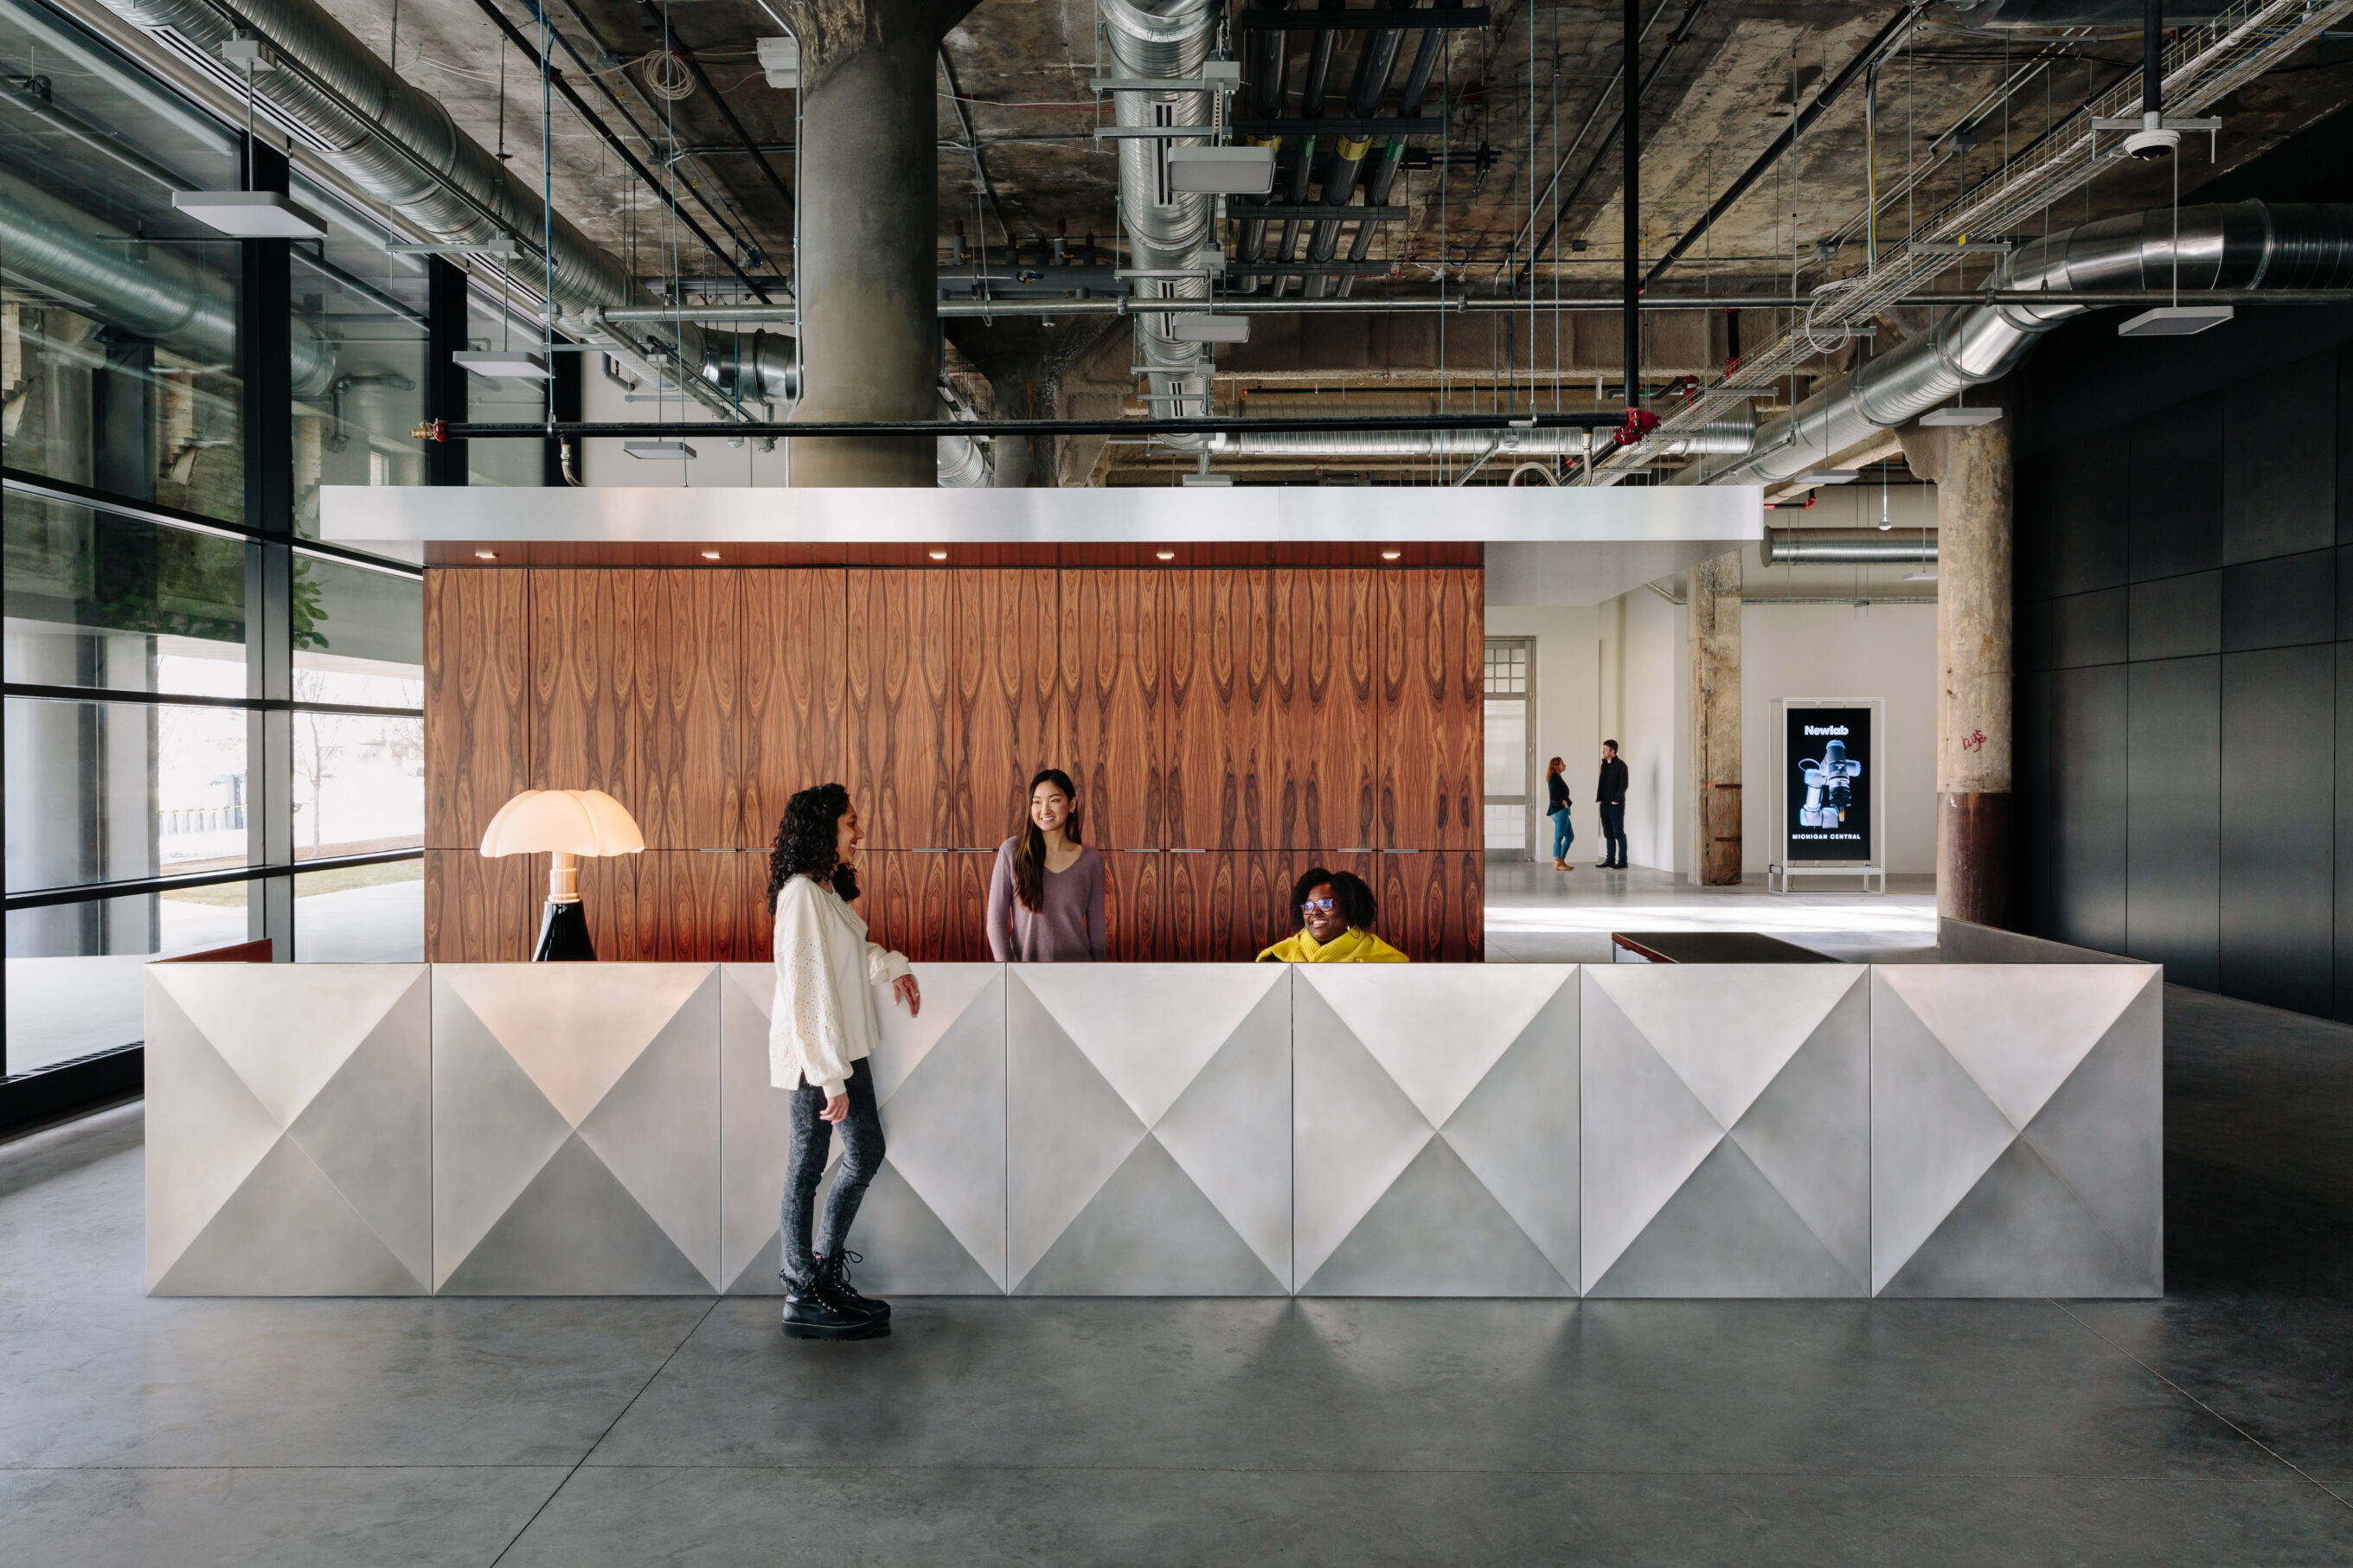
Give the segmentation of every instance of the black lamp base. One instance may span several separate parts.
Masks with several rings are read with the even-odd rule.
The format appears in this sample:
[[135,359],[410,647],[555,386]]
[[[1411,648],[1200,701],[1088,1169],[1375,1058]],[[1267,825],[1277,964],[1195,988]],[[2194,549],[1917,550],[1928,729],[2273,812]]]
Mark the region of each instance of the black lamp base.
[[545,902],[543,923],[533,962],[595,961],[596,956],[582,902],[576,900],[565,902]]

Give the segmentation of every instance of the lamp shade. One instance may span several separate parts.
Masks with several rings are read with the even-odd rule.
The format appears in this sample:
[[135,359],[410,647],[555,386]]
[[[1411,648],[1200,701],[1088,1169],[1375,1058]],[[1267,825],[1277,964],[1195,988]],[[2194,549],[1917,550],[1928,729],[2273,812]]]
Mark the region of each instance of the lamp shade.
[[599,790],[525,790],[516,795],[500,809],[485,829],[479,852],[487,858],[530,853],[563,852],[576,856],[601,857],[641,852],[645,847],[640,829],[628,810],[610,795]]

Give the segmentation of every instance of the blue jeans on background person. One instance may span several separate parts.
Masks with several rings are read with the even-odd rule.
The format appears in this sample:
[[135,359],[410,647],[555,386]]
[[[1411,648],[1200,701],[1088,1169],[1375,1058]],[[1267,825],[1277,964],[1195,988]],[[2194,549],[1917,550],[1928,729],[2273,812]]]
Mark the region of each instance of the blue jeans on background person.
[[813,1249],[811,1237],[816,1194],[823,1177],[834,1127],[819,1118],[827,1101],[823,1089],[803,1083],[790,1092],[791,1150],[780,1211],[782,1265],[780,1278],[796,1289],[806,1289],[816,1276],[816,1258],[841,1250],[865,1192],[882,1163],[886,1150],[871,1073],[863,1061],[855,1064],[844,1088],[849,1100],[848,1116],[839,1125],[844,1154],[825,1207],[822,1237]]
[[1605,845],[1605,866],[1617,868],[1626,868],[1627,844],[1624,829],[1624,805],[1620,804],[1602,804],[1599,808]]
[[1564,859],[1575,837],[1569,810],[1566,807],[1550,815],[1554,829],[1552,858],[1556,861]]

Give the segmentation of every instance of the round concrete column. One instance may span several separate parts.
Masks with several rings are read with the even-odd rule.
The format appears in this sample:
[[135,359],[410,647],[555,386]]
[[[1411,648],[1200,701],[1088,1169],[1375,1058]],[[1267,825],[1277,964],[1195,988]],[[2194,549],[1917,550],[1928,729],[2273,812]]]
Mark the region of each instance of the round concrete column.
[[[794,285],[801,302],[803,395],[792,416],[796,423],[938,417],[936,70],[941,39],[970,8],[969,0],[786,0],[783,7],[801,43],[799,257]],[[936,481],[936,443],[931,438],[795,439],[789,469],[794,487],[933,487]]]
[[1902,443],[1912,469],[1938,485],[1938,747],[1937,893],[1939,915],[1987,925],[2004,926],[2009,917],[2012,831],[2012,476],[2007,422],[1989,426],[1904,430]]
[[1694,881],[1702,886],[1734,886],[1741,880],[1743,858],[1741,656],[1743,560],[1736,551],[1697,563],[1688,573],[1690,749],[1695,835]]

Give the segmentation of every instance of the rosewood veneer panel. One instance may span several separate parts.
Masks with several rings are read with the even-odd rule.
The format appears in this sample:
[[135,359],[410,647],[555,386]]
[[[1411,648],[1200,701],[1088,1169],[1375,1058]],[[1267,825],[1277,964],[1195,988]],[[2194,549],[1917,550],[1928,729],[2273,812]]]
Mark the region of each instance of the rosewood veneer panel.
[[1381,607],[1377,771],[1383,848],[1465,851],[1481,847],[1475,804],[1479,798],[1483,709],[1483,610],[1478,573],[1419,571],[1376,574]]
[[1064,573],[1060,577],[1060,691],[1072,763],[1065,764],[1082,787],[1087,841],[1101,848],[1150,848],[1166,844],[1161,813],[1162,765],[1157,752],[1163,683],[1165,597],[1172,573],[1103,571]]
[[1265,773],[1273,741],[1271,719],[1271,667],[1267,573],[1202,569],[1169,574],[1163,644],[1166,655],[1158,754],[1162,760],[1162,820],[1168,847],[1232,851],[1263,847],[1267,842]]
[[1377,844],[1376,772],[1381,742],[1376,701],[1381,604],[1372,591],[1375,573],[1334,571],[1278,571],[1272,574],[1275,742],[1271,750],[1280,770],[1271,846],[1280,848],[1353,849]]
[[[781,570],[742,573],[743,618],[742,845],[771,845],[786,800],[798,790],[827,782],[845,782],[848,664],[846,572],[839,570]],[[861,801],[860,810],[871,815],[872,806]]]
[[530,788],[602,789],[643,820],[645,800],[637,700],[639,641],[627,631],[635,622],[632,607],[639,582],[638,574],[597,570],[531,572],[529,657],[531,711]]
[[730,571],[636,572],[631,605],[638,663],[637,711],[643,733],[645,809],[637,814],[649,848],[686,850],[733,847],[741,843],[741,573]]
[[427,849],[424,856],[425,954],[427,962],[521,962],[528,959],[535,945],[545,884],[545,861],[540,857],[513,856],[487,860],[473,847]]
[[955,600],[955,647],[954,678],[961,742],[955,751],[951,838],[944,842],[964,848],[993,847],[1016,832],[1026,818],[1029,778],[1044,766],[1063,767],[1085,786],[1067,741],[1065,707],[1059,700],[1060,574],[1049,570],[957,571],[949,574]]
[[847,573],[847,703],[845,782],[860,809],[870,844],[879,850],[954,847],[955,840],[952,789],[960,727],[955,721],[951,668],[955,631],[950,573],[858,569]]
[[428,572],[424,588],[425,740],[427,768],[427,846],[474,850],[492,816],[518,791],[528,786],[528,574],[520,571]]

